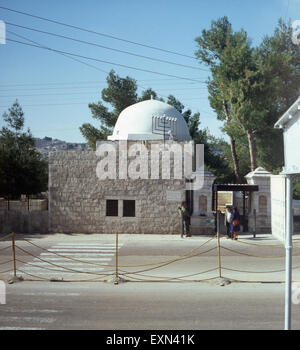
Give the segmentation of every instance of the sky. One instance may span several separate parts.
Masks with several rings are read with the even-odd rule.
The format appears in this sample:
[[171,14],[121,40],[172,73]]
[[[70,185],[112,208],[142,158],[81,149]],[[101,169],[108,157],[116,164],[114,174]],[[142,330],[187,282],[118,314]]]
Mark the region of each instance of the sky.
[[[166,99],[168,95],[172,94],[194,113],[200,112],[201,128],[208,128],[211,134],[217,137],[225,137],[221,130],[222,125],[209,105],[206,83],[209,73],[208,67],[194,57],[197,46],[195,38],[201,35],[202,30],[210,27],[211,21],[227,15],[235,30],[245,29],[252,40],[253,45],[259,45],[265,35],[272,35],[280,17],[294,21],[300,19],[300,0],[151,0],[9,0],[0,0],[0,6],[89,30],[90,32],[83,31],[0,8],[0,20],[6,23],[6,38],[20,42],[6,40],[6,44],[0,45],[0,117],[18,99],[25,114],[25,126],[31,130],[33,136],[42,138],[46,136],[70,142],[86,142],[78,128],[84,123],[90,123],[98,127],[98,122],[92,118],[88,104],[101,101],[101,90],[107,86],[106,77],[112,69],[121,77],[129,76],[137,81],[139,96],[146,88],[151,88],[157,92],[158,96]],[[23,27],[57,34],[92,43],[90,45],[30,30]],[[43,46],[63,52],[50,51],[35,46]],[[66,53],[78,55],[71,58]],[[19,42],[30,44],[34,46],[23,45]],[[1,117],[0,128],[4,125]],[[116,51],[125,51],[132,54]]]

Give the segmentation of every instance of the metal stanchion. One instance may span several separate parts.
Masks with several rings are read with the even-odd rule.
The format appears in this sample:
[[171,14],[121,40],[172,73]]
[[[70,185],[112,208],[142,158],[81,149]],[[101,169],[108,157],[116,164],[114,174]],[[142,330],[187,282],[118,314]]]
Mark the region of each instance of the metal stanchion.
[[23,280],[22,276],[17,277],[16,272],[17,272],[16,261],[15,243],[15,232],[12,232],[12,245],[13,263],[13,271],[14,269],[13,277],[7,281],[9,282],[7,283],[11,284],[16,282],[23,281]]
[[286,252],[286,268],[285,291],[285,330],[291,330],[291,317],[292,307],[291,303],[292,285],[292,252],[293,246],[292,242],[293,226],[292,205],[293,206],[292,202],[293,198],[293,191],[292,176],[288,175],[286,177],[286,240],[285,244]]
[[256,209],[254,209],[253,213],[254,211],[254,227],[253,238],[256,238]]
[[13,261],[14,277],[15,279],[16,277],[16,261],[15,246],[15,232],[12,232],[12,245]]
[[219,278],[222,278],[221,263],[221,255],[220,238],[220,212],[221,211],[217,210],[217,231],[218,247],[218,254],[219,270]]
[[116,267],[115,265],[116,270],[115,273],[115,277],[114,284],[118,284],[119,283],[118,268],[118,232],[116,232],[116,265],[115,263]]

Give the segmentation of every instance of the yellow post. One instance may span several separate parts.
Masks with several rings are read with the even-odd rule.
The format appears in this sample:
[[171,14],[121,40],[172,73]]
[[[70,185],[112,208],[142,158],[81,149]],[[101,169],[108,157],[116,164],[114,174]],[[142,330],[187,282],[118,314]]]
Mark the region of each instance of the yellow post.
[[222,277],[221,268],[221,254],[220,237],[220,213],[221,212],[217,211],[217,231],[218,247],[218,253],[219,269],[219,275],[220,279]]
[[114,284],[118,284],[119,277],[118,274],[118,232],[116,232],[116,273],[115,280]]
[[15,246],[15,232],[12,232],[12,248],[13,256],[14,272],[14,277],[16,277],[16,261]]

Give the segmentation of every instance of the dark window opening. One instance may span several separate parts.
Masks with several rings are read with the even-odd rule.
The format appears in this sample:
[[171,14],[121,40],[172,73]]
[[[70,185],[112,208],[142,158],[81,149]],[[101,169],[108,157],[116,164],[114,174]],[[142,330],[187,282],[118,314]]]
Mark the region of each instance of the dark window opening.
[[135,217],[135,200],[124,200],[123,203],[123,216],[126,217]]
[[118,200],[106,200],[106,216],[118,216]]

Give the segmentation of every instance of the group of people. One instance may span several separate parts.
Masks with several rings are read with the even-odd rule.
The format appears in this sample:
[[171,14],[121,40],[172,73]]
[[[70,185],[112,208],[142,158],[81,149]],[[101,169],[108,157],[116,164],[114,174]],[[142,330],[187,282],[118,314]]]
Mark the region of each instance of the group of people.
[[232,210],[230,206],[226,206],[225,217],[225,221],[227,232],[227,237],[231,239],[237,240],[238,239],[238,235],[240,231],[240,215],[238,210],[235,206]]
[[[238,239],[238,235],[240,231],[240,215],[238,210],[235,206],[232,210],[230,206],[226,206],[225,219],[225,223],[227,231],[227,237],[231,239],[237,240]],[[182,202],[178,209],[181,215],[182,219],[182,229],[181,236],[182,238],[185,234],[186,237],[191,237],[190,230],[190,214],[188,210],[187,204],[186,202]]]

